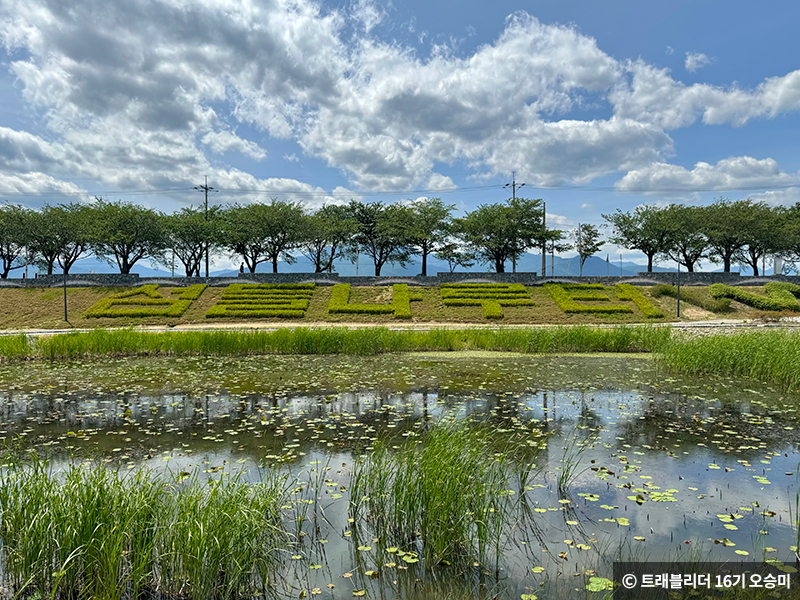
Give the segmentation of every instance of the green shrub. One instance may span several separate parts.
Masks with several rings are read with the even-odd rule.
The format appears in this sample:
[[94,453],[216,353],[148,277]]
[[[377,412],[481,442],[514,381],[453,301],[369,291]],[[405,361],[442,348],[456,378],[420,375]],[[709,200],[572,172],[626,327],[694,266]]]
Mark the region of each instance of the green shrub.
[[502,306],[529,306],[534,304],[523,284],[440,284],[440,293],[444,305],[453,307],[462,306],[481,306],[483,310],[483,317],[490,319],[503,319]]
[[783,310],[800,311],[800,305],[796,297],[800,294],[800,286],[785,282],[770,282],[765,285],[764,289],[767,295],[763,296],[735,287],[721,284],[712,284],[709,289],[712,296],[716,298],[729,298],[757,309],[768,311],[779,311]]
[[206,318],[243,318],[247,319],[270,318],[303,318],[307,309],[315,286],[312,282],[307,284],[232,284],[227,287],[219,301],[206,312]]
[[633,301],[641,311],[647,318],[662,318],[666,315],[660,309],[656,307],[634,286],[630,284],[615,284],[618,299],[629,301]]
[[[171,290],[170,296],[177,295],[177,298],[161,296],[157,291],[158,284],[148,284],[101,299],[87,311],[86,318],[101,318],[132,317],[136,318],[149,317],[180,317],[203,292],[207,288],[206,284],[193,285],[188,288],[176,288]],[[117,309],[113,306],[128,306],[151,307],[147,308]],[[139,295],[144,295],[144,298],[135,298]]]
[[[715,298],[709,294],[705,288],[689,287],[681,286],[681,300],[712,312],[718,313],[731,312],[731,300],[728,298]],[[651,295],[656,298],[663,296],[669,296],[673,298],[677,298],[677,287],[672,285],[663,284],[659,284],[652,287],[650,290]]]
[[393,301],[391,305],[366,304],[350,304],[349,301],[351,288],[350,284],[336,284],[333,288],[331,299],[328,308],[329,313],[336,314],[393,314],[396,319],[411,319],[410,302],[421,300],[423,296],[419,293],[410,291],[407,284],[393,284]]
[[631,307],[624,305],[607,304],[601,305],[594,305],[578,304],[574,297],[576,293],[579,297],[585,294],[584,289],[594,290],[603,289],[603,286],[599,284],[587,284],[587,286],[568,284],[570,285],[554,284],[543,284],[557,305],[566,313],[585,313],[608,314],[633,313]]

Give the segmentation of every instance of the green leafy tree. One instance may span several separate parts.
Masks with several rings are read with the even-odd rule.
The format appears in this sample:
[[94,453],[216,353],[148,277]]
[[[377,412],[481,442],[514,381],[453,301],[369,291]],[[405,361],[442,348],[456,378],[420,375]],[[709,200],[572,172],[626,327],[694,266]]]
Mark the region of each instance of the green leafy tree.
[[167,240],[160,216],[153,210],[137,205],[119,201],[109,202],[97,197],[91,208],[92,227],[91,247],[97,257],[111,264],[117,264],[121,274],[129,274],[132,267],[140,260],[145,257],[155,260],[163,260],[163,252],[167,244]]
[[427,198],[414,201],[410,204],[412,218],[408,233],[410,245],[416,254],[421,255],[421,276],[427,276],[427,259],[430,254],[434,253],[446,243],[450,231],[451,215],[455,205],[445,205],[440,198]]
[[302,207],[297,203],[281,201],[273,199],[267,204],[234,205],[225,212],[223,218],[224,245],[234,253],[241,256],[251,273],[255,272],[257,265],[262,262],[272,262],[273,273],[278,273],[278,260],[282,259],[291,264],[297,261],[291,252],[300,247],[303,239],[304,215]]
[[517,259],[527,250],[537,245],[544,234],[543,220],[543,208],[540,200],[518,198],[503,204],[482,205],[462,218],[454,220],[454,229],[476,255],[480,262],[491,264],[498,273],[505,273],[505,262],[509,260],[513,261],[515,270]]
[[374,262],[374,276],[380,276],[382,268],[386,263],[397,264],[404,268],[410,259],[410,241],[409,226],[412,221],[411,209],[399,204],[385,205],[379,202],[366,203],[351,201],[347,206],[350,216],[357,224],[357,230],[347,250],[348,257],[354,262],[359,252],[365,252]]
[[468,269],[475,265],[475,254],[469,250],[464,250],[458,242],[450,241],[438,247],[435,253],[436,258],[440,260],[448,263],[450,273],[453,273],[457,267]]
[[[221,208],[217,206],[210,207],[207,217],[203,207],[192,207],[183,207],[179,212],[168,215],[163,215],[162,219],[168,247],[183,265],[186,277],[199,276],[206,252],[212,253],[220,246],[221,238]],[[169,257],[164,255],[165,263]]]
[[742,227],[742,238],[745,245],[734,253],[733,260],[741,264],[752,267],[754,276],[759,276],[759,263],[769,254],[784,255],[791,246],[790,224],[792,220],[791,212],[782,207],[770,207],[766,203],[761,202],[753,204],[743,220]]
[[75,262],[90,252],[94,219],[92,206],[79,203],[71,203],[54,206],[46,205],[39,211],[31,211],[30,217],[28,249],[38,269],[49,275],[53,274],[55,265],[58,264],[62,272],[68,273]]
[[6,204],[0,207],[0,279],[6,279],[12,270],[24,267],[24,263],[21,258],[30,241],[31,210],[19,205]]
[[333,272],[333,262],[344,256],[345,250],[357,230],[358,224],[346,206],[334,205],[326,205],[304,219],[303,240],[300,246],[301,251],[314,265],[316,273]]
[[734,258],[746,245],[745,232],[752,217],[752,213],[759,210],[758,206],[749,199],[732,202],[726,199],[720,198],[704,209],[704,217],[701,225],[701,229],[707,239],[710,250],[709,257],[714,262],[723,262],[723,272],[730,272]]
[[647,272],[652,272],[655,258],[666,251],[669,231],[662,219],[662,210],[654,206],[640,205],[632,212],[623,212],[618,209],[614,214],[602,214],[603,218],[613,226],[613,231],[609,241],[614,244],[632,250],[639,250],[647,256],[648,261]]
[[579,224],[572,234],[575,241],[573,246],[579,255],[580,265],[580,276],[582,276],[583,268],[585,261],[591,256],[598,252],[605,242],[601,239],[599,230],[595,225],[589,224]]
[[696,263],[709,256],[709,242],[703,230],[705,219],[705,211],[703,207],[688,206],[680,204],[672,204],[661,211],[662,222],[668,232],[665,249],[661,252],[663,256],[685,266],[688,272],[693,272]]

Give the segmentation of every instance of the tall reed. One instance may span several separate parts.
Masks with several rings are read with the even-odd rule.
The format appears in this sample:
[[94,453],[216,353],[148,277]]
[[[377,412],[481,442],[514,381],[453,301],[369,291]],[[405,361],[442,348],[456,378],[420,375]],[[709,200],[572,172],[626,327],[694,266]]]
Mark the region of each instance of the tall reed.
[[677,371],[695,374],[713,374],[748,377],[776,384],[793,391],[800,390],[800,334],[791,330],[771,330],[769,331],[750,331],[726,335],[706,336],[692,339],[688,338],[676,338],[664,349],[659,358],[664,365]]
[[58,474],[46,463],[33,455],[28,461],[10,459],[0,474],[0,531],[3,540],[4,582],[18,596],[25,596],[35,591],[52,598],[99,598],[118,600],[160,592],[200,599],[242,597],[265,585],[277,560],[277,548],[286,541],[279,527],[279,511],[284,491],[282,482],[274,477],[259,485],[244,484],[233,477],[204,484],[195,478],[188,485],[159,478],[144,469],[127,475],[101,466],[90,468],[72,465]]
[[472,329],[413,331],[393,330],[383,327],[352,329],[335,327],[283,329],[271,332],[257,331],[240,332],[220,331],[170,332],[160,333],[128,329],[98,330],[39,337],[32,339],[22,336],[0,338],[0,358],[7,361],[26,359],[72,359],[111,356],[234,356],[268,354],[347,354],[370,355],[393,352],[422,351],[489,350],[534,353],[557,352],[637,352],[657,350],[669,341],[672,332],[669,328],[646,326],[620,326],[609,328],[595,328],[587,326],[562,326],[537,328]]
[[515,492],[507,488],[513,484],[516,471],[504,457],[491,451],[493,434],[488,427],[461,423],[438,424],[426,434],[420,444],[411,439],[394,452],[385,443],[376,443],[374,450],[356,463],[351,484],[351,511],[356,522],[365,517],[382,543],[408,549],[420,547],[426,567],[431,567],[443,561],[463,560],[468,562],[477,560],[485,564],[499,556],[502,534]]

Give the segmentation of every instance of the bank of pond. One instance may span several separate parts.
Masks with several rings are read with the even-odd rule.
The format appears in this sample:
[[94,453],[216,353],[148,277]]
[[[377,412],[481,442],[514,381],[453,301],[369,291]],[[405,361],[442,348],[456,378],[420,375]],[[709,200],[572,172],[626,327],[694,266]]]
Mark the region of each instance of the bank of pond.
[[[549,328],[546,334],[531,330],[397,332],[318,330],[239,334],[211,345],[218,331],[187,334],[208,344],[177,346],[180,335],[119,331],[25,339],[37,353],[50,342],[62,353],[18,355],[0,366],[0,433],[5,445],[0,481],[2,585],[8,597],[97,598],[509,598],[606,598],[612,593],[614,561],[765,562],[797,578],[800,397],[782,374],[798,351],[792,332],[763,331],[689,338],[661,327],[590,329]],[[261,347],[235,352],[235,341],[259,338]],[[375,337],[356,354],[345,351],[367,335]],[[745,363],[762,360],[776,366],[769,373]],[[332,335],[325,353],[310,353]],[[133,353],[133,340],[150,345]]]

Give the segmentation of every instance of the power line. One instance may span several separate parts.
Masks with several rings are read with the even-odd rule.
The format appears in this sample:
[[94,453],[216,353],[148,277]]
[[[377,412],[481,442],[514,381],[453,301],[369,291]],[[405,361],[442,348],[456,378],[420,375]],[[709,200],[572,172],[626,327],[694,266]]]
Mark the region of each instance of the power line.
[[[493,184],[478,186],[469,186],[439,189],[373,190],[358,190],[346,192],[306,191],[294,189],[215,188],[219,193],[227,195],[293,195],[305,197],[375,197],[398,196],[418,194],[435,194],[470,193],[503,189],[514,184]],[[579,186],[559,184],[551,185],[524,184],[531,190],[554,191],[599,192],[603,191],[624,194],[731,192],[767,191],[800,188],[800,181],[793,183],[770,185],[758,185],[733,187],[729,186],[665,187],[637,187],[621,188],[609,186],[583,185]],[[81,192],[5,192],[0,195],[6,197],[35,197],[39,198],[99,196],[144,196],[158,194],[175,194],[191,192],[197,186],[139,189],[127,190],[101,190]],[[516,188],[523,187],[517,184]],[[516,190],[512,190],[515,196]]]

